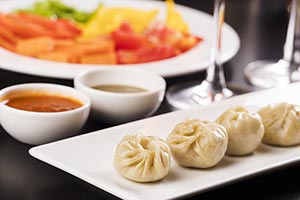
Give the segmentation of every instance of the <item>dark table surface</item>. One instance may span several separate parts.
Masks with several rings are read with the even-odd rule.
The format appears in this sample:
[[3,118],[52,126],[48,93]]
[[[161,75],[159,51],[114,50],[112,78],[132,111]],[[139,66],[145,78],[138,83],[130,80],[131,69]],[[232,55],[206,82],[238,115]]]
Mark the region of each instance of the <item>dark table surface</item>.
[[[33,158],[28,154],[28,150],[31,146],[18,142],[11,137],[0,127],[0,200],[31,200],[35,199],[40,200],[59,200],[74,199],[78,200],[105,199],[116,199],[118,198],[77,178],[51,166]],[[226,22],[230,24],[239,34],[241,41],[241,47],[237,55],[231,60],[225,64],[225,73],[227,81],[232,85],[252,89],[244,80],[243,75],[243,69],[250,62],[259,59],[279,59],[282,55],[282,48],[284,43],[288,19],[287,6],[287,0],[227,0],[226,15]],[[300,162],[262,174],[203,193],[190,197],[193,199],[225,199],[234,197],[240,199],[300,199],[300,186],[299,182],[300,176]],[[38,82],[57,83],[72,86],[72,80],[63,80],[38,77],[0,70],[0,89],[10,85],[21,83]],[[179,0],[177,2],[212,14],[213,0]],[[199,83],[205,76],[205,71],[193,74],[167,79],[168,85],[181,82],[193,80],[199,80]],[[89,119],[82,131],[82,134],[107,127],[109,126]],[[164,113],[171,111],[164,102],[156,114]]]

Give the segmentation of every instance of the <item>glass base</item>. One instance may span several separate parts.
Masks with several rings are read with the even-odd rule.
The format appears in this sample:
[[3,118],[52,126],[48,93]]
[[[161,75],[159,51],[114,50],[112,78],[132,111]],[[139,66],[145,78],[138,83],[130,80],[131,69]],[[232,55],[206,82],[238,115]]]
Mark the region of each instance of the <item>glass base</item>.
[[203,81],[199,86],[199,82],[193,82],[175,85],[170,87],[171,88],[167,91],[166,96],[167,101],[173,108],[178,109],[187,109],[194,106],[207,105],[213,102],[228,98],[232,96],[233,96],[233,92],[230,90],[226,88],[219,90],[214,90],[211,86],[211,84],[206,81]]
[[251,84],[258,87],[263,88],[267,88],[280,87],[285,86],[291,82],[290,80],[289,69],[289,63],[283,60],[278,61],[278,62],[266,60],[261,60],[263,61],[257,61],[253,62],[246,66],[244,73],[246,80]]

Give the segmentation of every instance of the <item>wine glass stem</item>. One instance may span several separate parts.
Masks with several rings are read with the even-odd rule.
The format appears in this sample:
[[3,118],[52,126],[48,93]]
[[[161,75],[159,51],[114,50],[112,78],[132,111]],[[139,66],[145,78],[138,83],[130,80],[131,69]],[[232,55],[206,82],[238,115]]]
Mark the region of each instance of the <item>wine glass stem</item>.
[[283,55],[284,60],[285,60],[290,63],[290,68],[295,60],[295,53],[300,50],[300,4],[300,0],[292,0],[291,3],[291,8],[289,21],[286,39],[284,47],[284,57]]
[[214,8],[212,40],[211,48],[210,61],[209,67],[207,69],[207,75],[206,80],[210,86],[213,90],[222,91],[223,88],[226,88],[226,84],[224,74],[223,67],[220,56],[221,56],[221,44],[222,26],[224,21],[225,13],[225,0],[214,0]]

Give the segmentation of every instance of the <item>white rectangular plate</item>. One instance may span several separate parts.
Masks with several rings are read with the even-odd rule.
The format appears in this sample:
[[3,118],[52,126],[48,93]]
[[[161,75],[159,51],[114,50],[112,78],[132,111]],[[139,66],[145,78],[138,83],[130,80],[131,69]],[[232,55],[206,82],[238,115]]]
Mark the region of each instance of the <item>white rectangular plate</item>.
[[177,123],[187,118],[191,118],[195,117],[210,120],[214,120],[223,112],[231,106],[242,105],[255,109],[270,103],[279,102],[283,101],[295,104],[300,104],[300,83],[290,85],[286,88],[269,90],[246,94],[204,107],[199,107],[183,111],[174,112],[138,121],[83,135],[35,147],[28,152],[33,156],[41,160],[80,178],[85,181],[117,196],[124,199],[170,199],[182,197],[203,191],[262,172],[300,160],[299,146],[286,148],[273,147],[261,144],[259,148],[251,155],[243,157],[233,157],[225,156],[221,162],[215,167],[206,170],[185,168],[178,166],[173,159],[172,162],[171,171],[166,178],[158,182],[147,184],[138,183],[127,180],[119,175],[112,165],[115,148],[124,135],[142,131],[149,135],[155,135],[165,139]]

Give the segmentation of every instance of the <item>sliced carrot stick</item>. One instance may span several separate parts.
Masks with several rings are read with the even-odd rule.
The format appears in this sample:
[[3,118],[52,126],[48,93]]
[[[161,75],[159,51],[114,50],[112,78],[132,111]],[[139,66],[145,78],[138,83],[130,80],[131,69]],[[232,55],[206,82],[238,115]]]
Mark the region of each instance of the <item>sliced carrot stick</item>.
[[60,48],[70,47],[75,45],[75,41],[71,39],[55,39],[54,41],[55,49]]
[[15,45],[11,43],[1,36],[0,37],[0,47],[2,47],[6,49],[14,52],[15,50]]
[[4,38],[10,42],[10,43],[15,44],[16,44],[17,41],[21,39],[23,39],[18,37],[15,34],[9,30],[4,28],[0,25],[0,36]]
[[47,36],[51,36],[54,34],[53,33],[42,27],[35,24],[29,23],[16,19],[16,17],[15,16],[7,15],[0,15],[0,24],[5,28],[10,30],[20,37],[28,38],[29,37]]
[[28,22],[39,25],[47,29],[57,32],[63,31],[64,33],[62,34],[71,34],[75,36],[76,36],[80,35],[81,31],[73,22],[69,20],[63,19],[52,20],[38,15],[29,13],[25,13],[19,12],[20,13],[9,14],[15,16],[19,19],[23,21]]
[[[5,28],[10,30],[20,37],[27,38],[34,37],[47,36],[55,38],[73,38],[77,36],[78,35],[77,33],[66,30],[64,30],[64,27],[57,27],[54,29],[50,29],[35,23],[31,21],[27,21],[19,16],[17,15],[6,15],[0,14],[0,26],[2,26]],[[52,23],[56,23],[51,21],[50,21]]]
[[76,42],[78,42],[82,44],[91,43],[96,43],[106,41],[113,41],[112,37],[109,35],[101,35],[95,38],[86,38],[80,37],[76,38]]
[[79,55],[92,54],[98,53],[102,53],[114,51],[114,43],[111,41],[101,41],[103,42],[99,42],[87,44],[79,44],[74,47],[74,48]]
[[114,43],[111,41],[102,41],[104,42],[94,43],[79,43],[78,45],[78,42],[73,45],[75,46],[59,47],[55,49],[56,51],[67,52],[71,55],[72,55],[80,57],[84,55],[90,54],[94,54],[103,53],[114,51]]
[[24,55],[31,56],[35,56],[42,53],[47,52],[48,52],[54,49],[54,39],[49,37],[36,37],[34,38],[26,39],[18,41],[16,47],[16,52]]
[[54,33],[57,37],[55,38],[74,38],[78,36],[78,33],[74,32],[72,32],[68,30],[63,27],[57,27],[54,32]]
[[72,54],[69,54],[69,57],[68,62],[71,63],[80,63],[80,57],[76,55]]
[[41,16],[35,14],[19,12],[20,13],[16,13],[10,14],[10,15],[14,16],[20,20],[25,21],[23,22],[28,22],[36,24],[48,29],[54,29],[56,28],[54,23],[51,20]]
[[42,53],[36,56],[37,57],[41,59],[49,60],[59,62],[80,63],[79,62],[79,57],[75,55],[73,55],[67,52],[59,51],[54,51],[50,52]]
[[95,54],[85,55],[81,56],[80,61],[80,63],[85,64],[117,64],[117,60],[116,53],[114,51],[110,51],[110,52],[99,54]]
[[68,57],[70,57],[67,53],[59,52],[49,52],[45,53],[39,54],[38,53],[37,58],[53,61],[60,62],[68,62],[70,58]]

